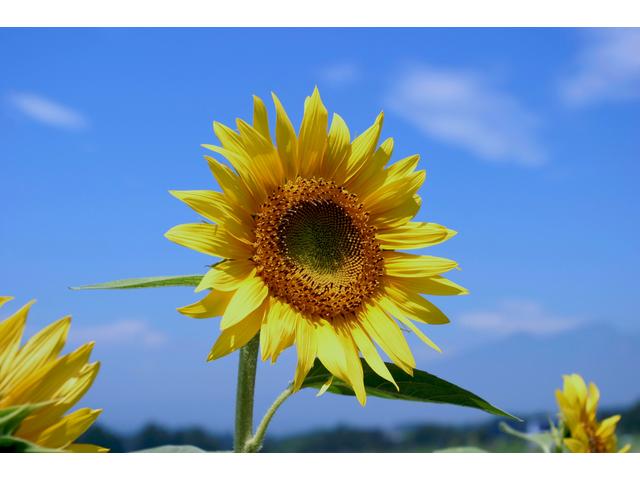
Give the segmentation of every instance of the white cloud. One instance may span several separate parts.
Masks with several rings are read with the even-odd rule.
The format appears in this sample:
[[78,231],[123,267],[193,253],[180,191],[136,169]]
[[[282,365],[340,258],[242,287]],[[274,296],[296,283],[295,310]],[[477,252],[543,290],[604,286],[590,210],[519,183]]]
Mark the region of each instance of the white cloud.
[[360,70],[354,63],[343,62],[326,66],[318,72],[319,78],[326,85],[337,87],[341,87],[356,82],[360,75]]
[[459,318],[460,323],[466,327],[487,332],[507,335],[514,333],[547,334],[556,333],[572,329],[580,323],[576,318],[558,315],[547,311],[538,303],[528,300],[507,300],[500,303],[495,309],[462,314]]
[[87,326],[81,326],[75,325],[71,332],[72,339],[77,342],[95,341],[100,345],[129,345],[133,344],[140,345],[147,347],[156,347],[164,345],[168,340],[166,335],[162,332],[155,329],[146,322],[138,320],[120,320],[105,325]]
[[74,130],[78,130],[86,128],[90,122],[79,112],[69,107],[42,96],[31,93],[23,92],[13,92],[8,95],[8,99],[11,104],[25,115],[39,122],[56,127]]
[[390,108],[428,135],[464,149],[486,161],[508,163],[530,166],[536,166],[545,162],[545,153],[536,138],[536,132],[539,122],[536,116],[526,108],[512,95],[495,87],[488,78],[473,72],[421,66],[409,69],[401,74],[389,92],[387,100]]
[[568,103],[574,105],[582,105],[604,100],[614,100],[640,98],[640,29],[604,29],[591,32],[587,43],[576,60],[575,70],[561,84],[560,92],[563,99]]

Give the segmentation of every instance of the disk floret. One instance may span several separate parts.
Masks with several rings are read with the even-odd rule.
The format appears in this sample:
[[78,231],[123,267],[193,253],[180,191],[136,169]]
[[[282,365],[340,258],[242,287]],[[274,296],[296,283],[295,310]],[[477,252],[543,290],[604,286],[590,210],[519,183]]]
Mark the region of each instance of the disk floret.
[[304,313],[329,319],[356,312],[367,299],[376,294],[383,272],[383,258],[379,243],[375,237],[376,228],[369,224],[369,215],[356,195],[330,181],[319,178],[303,178],[299,177],[277,188],[261,206],[256,217],[256,237],[254,261],[257,266],[257,272],[264,279],[273,295],[285,301]]

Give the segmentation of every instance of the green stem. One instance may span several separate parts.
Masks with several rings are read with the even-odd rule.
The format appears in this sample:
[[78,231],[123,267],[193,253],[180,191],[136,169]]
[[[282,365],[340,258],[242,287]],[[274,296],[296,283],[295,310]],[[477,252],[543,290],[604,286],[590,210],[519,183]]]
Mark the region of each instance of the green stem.
[[252,435],[253,425],[253,418],[254,396],[257,360],[259,345],[259,335],[257,335],[240,349],[236,399],[236,412],[235,425],[234,448],[234,452],[245,452],[247,443],[250,439]]
[[258,427],[254,436],[248,440],[245,446],[245,451],[250,452],[258,452],[262,447],[266,431],[273,416],[277,410],[287,398],[294,393],[292,384],[290,384],[276,399],[265,414]]

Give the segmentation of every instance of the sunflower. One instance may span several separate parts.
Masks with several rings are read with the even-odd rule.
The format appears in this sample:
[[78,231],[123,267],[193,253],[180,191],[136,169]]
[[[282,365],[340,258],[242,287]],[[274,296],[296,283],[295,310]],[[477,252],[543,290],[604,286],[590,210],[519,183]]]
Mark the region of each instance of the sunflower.
[[[34,302],[30,302],[0,323],[0,412],[15,407],[27,407],[33,412],[23,420],[10,436],[43,448],[79,452],[104,452],[108,450],[94,445],[72,443],[91,426],[102,410],[81,408],[64,417],[66,412],[76,404],[91,386],[99,370],[99,363],[87,363],[94,343],[84,344],[73,352],[62,356],[58,356],[64,346],[71,321],[71,317],[65,317],[51,324],[31,337],[24,345],[20,345],[28,314]],[[13,298],[0,297],[0,306]]]
[[[617,438],[615,432],[617,424],[620,420],[620,415],[615,415],[607,418],[600,422],[597,419],[597,410],[600,394],[596,385],[592,383],[587,387],[582,377],[577,374],[563,375],[564,382],[563,390],[556,390],[556,397],[560,410],[560,416],[570,436],[564,439],[564,443],[571,452],[578,453],[613,453],[617,451]],[[631,447],[627,445],[618,452],[627,452]]]
[[275,361],[283,350],[295,344],[297,349],[297,364],[293,388],[298,389],[317,357],[332,374],[352,387],[361,405],[366,401],[360,353],[377,374],[396,385],[375,344],[403,371],[411,374],[416,363],[402,331],[404,326],[433,348],[439,349],[414,323],[443,324],[450,320],[423,295],[461,295],[468,291],[440,275],[458,266],[454,260],[397,251],[433,246],[450,238],[457,233],[436,223],[412,222],[422,202],[417,193],[425,178],[425,171],[416,169],[420,157],[415,154],[389,165],[394,143],[390,137],[379,144],[383,118],[382,112],[368,129],[351,141],[350,131],[341,116],[334,114],[328,129],[328,114],[317,89],[305,101],[303,117],[298,135],[280,101],[273,95],[276,112],[274,145],[263,100],[254,96],[253,123],[237,120],[237,131],[214,121],[213,129],[222,146],[202,145],[227,160],[230,166],[210,156],[204,156],[222,191],[174,191],[170,192],[210,222],[185,224],[169,229],[165,237],[178,244],[221,259],[205,274],[196,291],[211,290],[202,300],[178,309],[182,314],[196,318],[221,317],[221,333],[207,358],[212,361],[245,345],[259,332],[262,359]]

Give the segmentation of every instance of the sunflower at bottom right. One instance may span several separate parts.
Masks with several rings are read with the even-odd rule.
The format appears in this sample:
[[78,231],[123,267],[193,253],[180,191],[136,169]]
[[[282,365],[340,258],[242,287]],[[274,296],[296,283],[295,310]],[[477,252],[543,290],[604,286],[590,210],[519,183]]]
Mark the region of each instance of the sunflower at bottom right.
[[579,374],[563,375],[563,390],[556,390],[556,398],[560,411],[559,416],[565,428],[569,435],[563,441],[566,448],[570,451],[576,453],[626,453],[630,448],[629,443],[618,451],[616,431],[616,427],[621,418],[621,415],[613,415],[601,421],[597,421],[597,410],[600,394],[596,385],[590,382],[588,386]]

